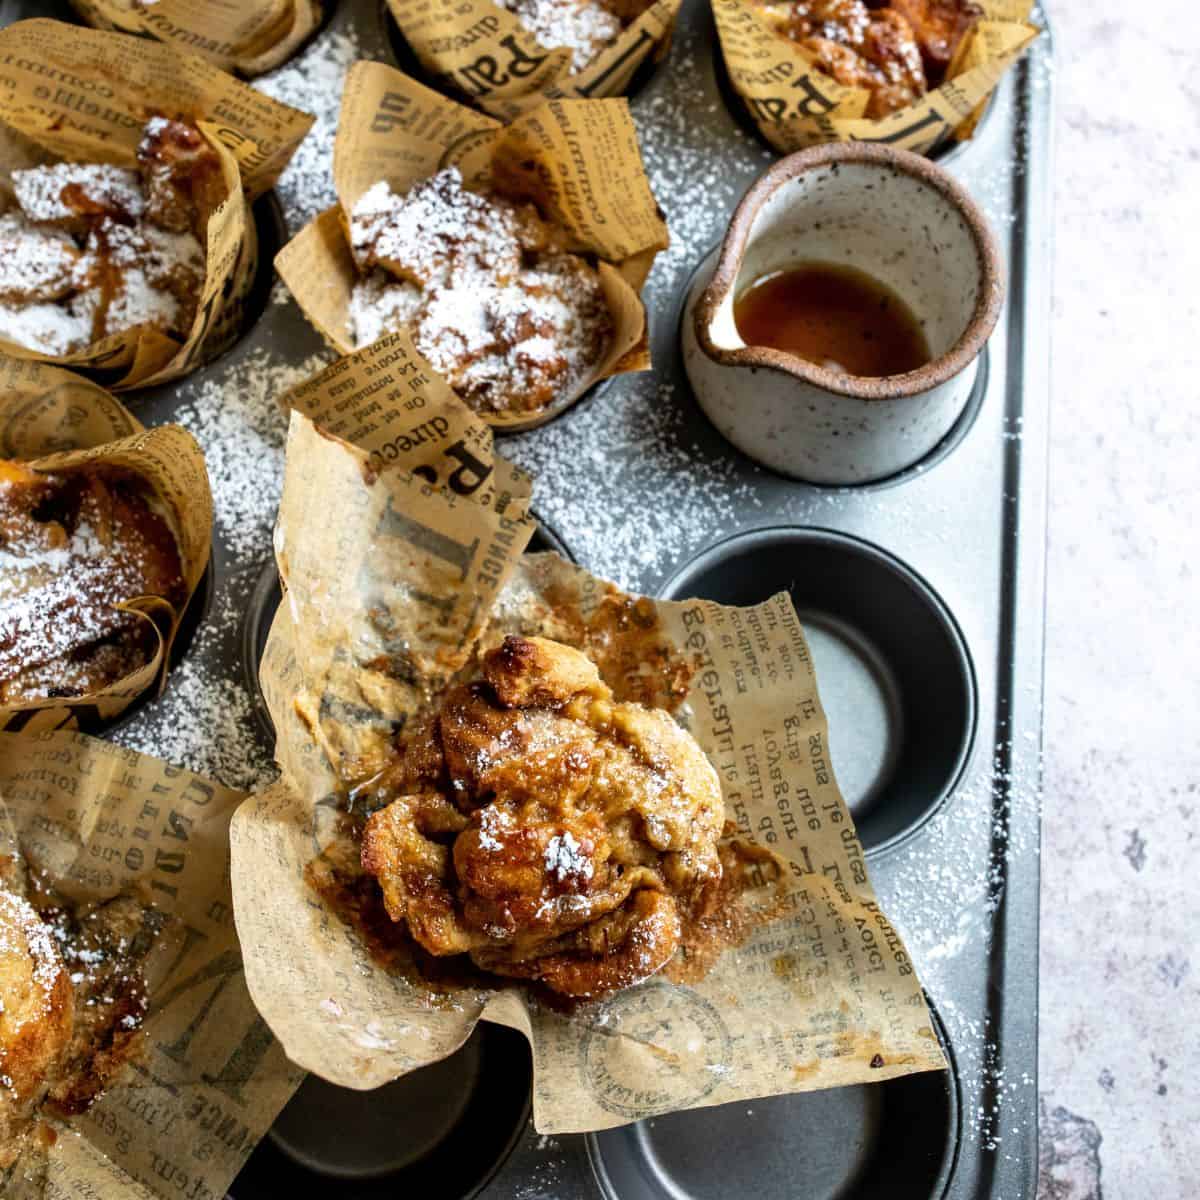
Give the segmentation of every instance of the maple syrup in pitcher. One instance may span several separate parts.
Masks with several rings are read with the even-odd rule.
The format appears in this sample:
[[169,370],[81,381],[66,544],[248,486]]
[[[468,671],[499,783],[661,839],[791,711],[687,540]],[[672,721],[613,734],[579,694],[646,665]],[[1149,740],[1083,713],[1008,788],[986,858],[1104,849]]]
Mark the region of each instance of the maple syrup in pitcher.
[[807,263],[759,277],[735,299],[734,316],[739,335],[747,345],[775,348],[836,372],[855,376],[880,377],[902,374],[926,365],[932,358],[922,326],[904,300],[887,286],[857,268],[831,263]]

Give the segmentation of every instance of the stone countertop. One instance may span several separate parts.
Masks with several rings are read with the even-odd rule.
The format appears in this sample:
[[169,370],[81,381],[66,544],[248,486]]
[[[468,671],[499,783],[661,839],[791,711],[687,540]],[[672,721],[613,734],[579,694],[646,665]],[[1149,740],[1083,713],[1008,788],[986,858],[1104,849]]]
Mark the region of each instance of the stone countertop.
[[1200,657],[1195,594],[1200,563],[1200,306],[1195,285],[1200,275],[1200,95],[1195,5],[1176,0],[1142,9],[1088,0],[1053,2],[1058,106],[1053,397],[1048,583],[1040,1006],[1041,1200],[1191,1196],[1200,1188],[1195,1151],[1200,1115],[1200,1007],[1200,871],[1191,858],[1200,847]]

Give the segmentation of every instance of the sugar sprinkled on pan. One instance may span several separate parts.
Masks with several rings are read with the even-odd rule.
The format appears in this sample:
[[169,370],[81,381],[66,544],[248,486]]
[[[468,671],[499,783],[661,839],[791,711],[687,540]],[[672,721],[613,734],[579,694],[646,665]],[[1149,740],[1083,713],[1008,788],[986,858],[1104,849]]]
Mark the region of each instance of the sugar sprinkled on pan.
[[170,676],[166,695],[146,712],[145,719],[116,731],[114,741],[205,774],[231,787],[248,788],[272,778],[274,771],[270,756],[263,747],[252,700],[242,683],[217,672],[205,664],[223,657],[218,649],[237,636],[257,573],[271,559],[271,531],[281,491],[287,419],[277,400],[287,389],[317,373],[332,356],[317,354],[298,362],[281,362],[273,348],[253,351],[239,362],[235,386],[227,386],[219,376],[205,379],[191,392],[191,399],[173,412],[173,419],[192,431],[204,450],[214,503],[216,533],[229,551],[229,560],[218,565],[228,575],[190,650]]
[[328,357],[315,354],[297,363],[280,362],[268,349],[258,349],[241,361],[234,386],[227,386],[217,378],[204,379],[187,402],[174,411],[173,420],[191,430],[203,449],[214,498],[214,517],[218,532],[240,564],[263,559],[270,551],[270,534],[282,486],[283,452],[288,420],[277,399],[291,387],[313,376],[328,362]]
[[320,212],[337,201],[332,178],[332,147],[338,119],[345,76],[350,66],[363,55],[353,32],[330,32],[316,39],[304,52],[275,71],[256,79],[255,86],[272,98],[312,114],[316,119],[308,134],[301,143],[275,188],[287,216],[289,229],[293,234]]
[[277,773],[269,750],[264,746],[250,694],[242,682],[207,665],[219,657],[218,649],[236,638],[249,597],[253,574],[244,572],[229,582],[200,628],[189,651],[168,678],[167,691],[161,699],[147,709],[143,718],[110,734],[112,741],[145,754],[151,754],[237,789],[248,790],[269,783]]

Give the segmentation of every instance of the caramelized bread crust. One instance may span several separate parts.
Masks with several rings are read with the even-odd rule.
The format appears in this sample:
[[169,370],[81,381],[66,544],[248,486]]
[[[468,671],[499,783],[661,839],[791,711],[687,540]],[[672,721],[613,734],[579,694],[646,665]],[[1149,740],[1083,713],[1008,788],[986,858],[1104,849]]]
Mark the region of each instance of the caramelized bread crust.
[[628,986],[660,970],[677,951],[684,920],[706,914],[722,877],[717,844],[725,820],[718,777],[695,740],[664,712],[614,700],[592,661],[575,649],[541,638],[509,637],[483,659],[481,680],[450,689],[436,713],[416,722],[398,748],[396,760],[371,789],[379,808],[365,824],[362,867],[378,879],[391,920],[405,923],[417,942],[434,955],[468,954],[478,966],[498,974],[535,980],[570,998],[590,998]]
[[20,463],[0,460],[0,673],[0,703],[84,695],[109,685],[148,662],[157,641],[144,619],[115,607],[139,596],[158,596],[180,606],[186,593],[177,543],[166,521],[148,503],[143,482],[130,474],[90,466],[57,474],[36,472]]
[[0,1169],[15,1160],[42,1100],[53,1083],[73,1034],[74,999],[71,982],[59,954],[53,934],[35,910],[21,896],[0,887]]

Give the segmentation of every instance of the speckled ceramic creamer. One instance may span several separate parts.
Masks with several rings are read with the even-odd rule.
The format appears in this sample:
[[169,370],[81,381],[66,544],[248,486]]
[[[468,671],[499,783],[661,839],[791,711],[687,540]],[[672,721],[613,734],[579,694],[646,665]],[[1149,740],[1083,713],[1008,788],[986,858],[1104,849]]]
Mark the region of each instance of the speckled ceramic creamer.
[[[949,432],[967,403],[978,368],[978,357],[996,322],[1003,299],[997,246],[981,211],[951,176],[922,157],[881,145],[850,143],[818,147],[783,158],[751,187],[736,210],[722,246],[697,274],[682,324],[684,364],[699,404],[723,435],[758,462],[791,477],[822,484],[854,484],[885,478],[921,460]],[[906,374],[872,378],[843,374],[774,348],[745,345],[733,320],[736,297],[766,274],[814,262],[849,265],[877,279],[904,298],[923,328],[933,359]]]

